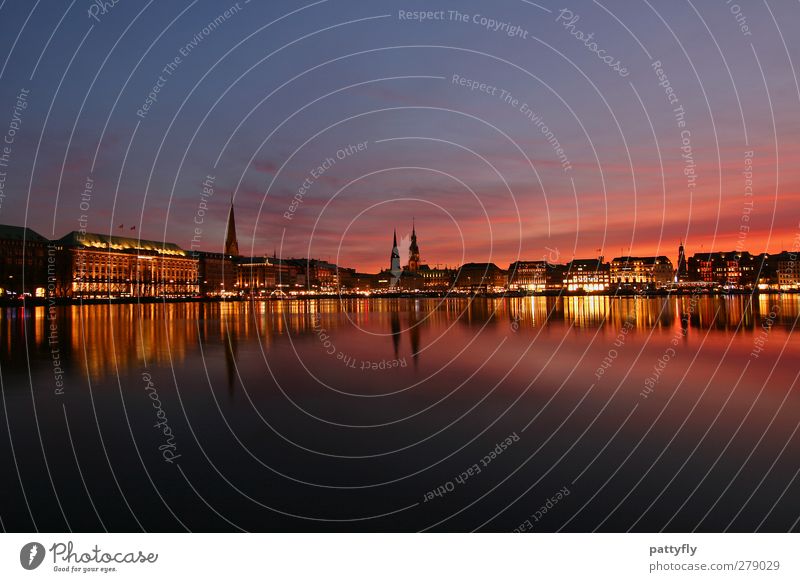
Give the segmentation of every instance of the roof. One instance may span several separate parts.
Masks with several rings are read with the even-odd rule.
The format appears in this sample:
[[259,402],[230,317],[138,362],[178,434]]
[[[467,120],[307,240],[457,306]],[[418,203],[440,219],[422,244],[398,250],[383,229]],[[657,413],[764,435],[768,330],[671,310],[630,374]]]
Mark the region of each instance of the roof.
[[510,264],[508,270],[513,270],[522,267],[542,267],[553,266],[545,260],[519,260]]
[[649,256],[645,257],[633,256],[627,256],[617,257],[612,260],[613,263],[633,263],[640,262],[646,264],[666,263],[670,261],[667,256],[662,255],[660,256]]
[[692,256],[693,259],[700,260],[710,260],[727,259],[731,257],[750,258],[753,256],[747,251],[738,251],[734,250],[732,251],[702,252],[696,253]]
[[460,266],[460,270],[466,270],[470,269],[481,270],[501,270],[496,264],[492,263],[487,263],[466,263]]
[[574,259],[568,263],[567,262],[567,266],[570,270],[574,267],[579,267],[581,268],[586,267],[595,269],[600,270],[605,270],[609,268],[609,264],[603,262],[598,258],[593,259]]
[[236,261],[237,265],[244,267],[253,266],[258,266],[263,265],[280,267],[283,266],[293,266],[295,265],[287,260],[278,258],[265,256],[255,256],[253,257],[239,257]]
[[47,239],[31,229],[30,228],[10,225],[0,225],[0,239],[11,240],[23,240],[35,242],[48,242],[48,239]]
[[72,231],[57,241],[65,246],[99,249],[122,252],[149,251],[168,256],[189,256],[189,253],[173,243],[107,235],[92,233],[83,233],[79,231]]

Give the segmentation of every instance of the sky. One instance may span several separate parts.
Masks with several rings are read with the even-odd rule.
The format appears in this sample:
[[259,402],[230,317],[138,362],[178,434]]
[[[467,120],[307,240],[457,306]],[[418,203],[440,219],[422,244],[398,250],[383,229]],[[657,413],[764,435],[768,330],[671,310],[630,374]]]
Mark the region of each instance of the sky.
[[800,249],[800,167],[800,92],[794,70],[800,43],[791,23],[800,21],[800,5],[785,3],[572,1],[561,3],[518,0],[427,2],[350,1],[284,2],[239,1],[119,2],[6,0],[0,5],[0,223],[25,225],[52,239],[77,229],[173,242],[187,249],[222,250],[229,204],[234,202],[240,250],[247,255],[311,256],[371,272],[388,266],[393,228],[405,247],[414,219],[423,261],[433,266],[488,261],[504,267],[516,259],[565,262],[575,257],[665,254],[675,261],[680,240],[690,253],[718,250],[780,251]]

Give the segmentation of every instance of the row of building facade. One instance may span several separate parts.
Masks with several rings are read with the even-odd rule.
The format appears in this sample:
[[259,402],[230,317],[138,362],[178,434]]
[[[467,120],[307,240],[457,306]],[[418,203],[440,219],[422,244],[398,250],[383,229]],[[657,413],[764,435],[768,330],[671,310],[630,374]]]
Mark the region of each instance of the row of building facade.
[[233,208],[230,208],[223,253],[187,251],[175,244],[134,238],[74,231],[59,239],[50,240],[28,228],[0,224],[0,297],[9,298],[24,296],[87,299],[95,298],[280,296],[348,292],[444,292],[496,292],[500,291],[594,293],[621,291],[670,289],[679,286],[700,286],[718,289],[764,289],[790,291],[800,290],[800,257],[791,252],[753,255],[745,251],[697,253],[687,259],[681,243],[676,268],[667,256],[637,257],[624,255],[607,262],[603,258],[575,259],[563,265],[542,261],[516,261],[504,269],[493,263],[467,263],[457,268],[435,268],[422,263],[414,225],[406,265],[401,266],[395,233],[388,269],[375,274],[363,273],[318,259],[286,259],[273,256],[243,257],[239,252]]
[[456,269],[433,269],[420,261],[415,229],[413,226],[408,264],[401,267],[395,234],[388,270],[382,273],[378,282],[394,287],[411,290],[448,289],[475,291],[501,291],[595,293],[645,290],[654,291],[672,289],[679,287],[703,287],[715,290],[769,290],[792,291],[800,290],[800,257],[797,252],[765,253],[754,255],[746,251],[699,253],[687,258],[682,241],[678,248],[678,264],[676,268],[667,256],[619,256],[606,263],[603,256],[586,259],[574,259],[562,265],[545,261],[515,261],[505,270],[493,263],[467,263]]

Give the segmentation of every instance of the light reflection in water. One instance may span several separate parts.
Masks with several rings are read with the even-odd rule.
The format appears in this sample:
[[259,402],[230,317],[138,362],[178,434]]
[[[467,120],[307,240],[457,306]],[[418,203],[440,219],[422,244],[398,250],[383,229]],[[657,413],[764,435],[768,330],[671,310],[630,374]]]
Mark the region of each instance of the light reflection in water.
[[229,368],[228,381],[233,391],[235,361],[242,342],[258,341],[267,351],[279,338],[313,336],[315,317],[330,332],[359,333],[359,329],[374,335],[377,342],[383,336],[390,337],[391,357],[399,358],[401,342],[408,342],[415,365],[425,352],[424,337],[435,343],[451,325],[476,329],[509,326],[522,335],[536,333],[539,328],[573,326],[575,334],[583,330],[597,330],[612,335],[626,323],[638,330],[683,328],[689,338],[694,331],[734,332],[755,333],[768,319],[777,328],[791,326],[800,314],[800,295],[785,294],[776,296],[762,295],[752,300],[746,296],[693,298],[688,296],[647,298],[590,296],[456,299],[319,299],[304,301],[281,300],[265,302],[185,303],[128,305],[93,305],[57,307],[55,321],[48,318],[45,306],[32,309],[7,308],[0,312],[0,361],[5,365],[22,365],[19,339],[26,336],[30,351],[41,356],[50,352],[51,326],[55,322],[57,344],[66,360],[96,378],[134,367],[178,365],[201,344],[225,344],[225,358]]
[[[798,316],[798,295],[748,297],[560,297],[279,301],[57,307],[52,321],[44,308],[0,311],[0,362],[7,415],[26,482],[47,483],[39,442],[40,430],[60,492],[72,483],[70,525],[97,530],[75,471],[71,438],[90,486],[106,492],[117,487],[101,461],[108,454],[127,494],[134,497],[152,529],[175,530],[175,522],[163,509],[138,461],[140,453],[167,497],[194,528],[225,529],[215,515],[198,513],[195,495],[162,459],[151,401],[143,391],[142,374],[147,369],[180,446],[181,467],[227,515],[251,530],[310,527],[253,507],[210,469],[208,458],[250,496],[292,513],[338,516],[382,514],[420,500],[422,495],[469,467],[513,431],[522,438],[475,486],[488,488],[521,467],[492,497],[502,508],[539,479],[544,479],[530,495],[532,505],[583,474],[551,528],[566,522],[610,478],[610,485],[596,499],[601,513],[582,512],[569,526],[580,532],[593,529],[641,481],[642,471],[655,462],[655,470],[627,501],[642,507],[615,513],[607,528],[625,531],[672,475],[679,477],[660,499],[666,510],[648,513],[638,525],[645,530],[660,529],[708,472],[703,488],[712,497],[752,493],[767,470],[779,490],[792,481],[797,469],[797,444],[786,446],[797,424],[796,364],[800,341],[790,332]],[[467,503],[461,499],[451,508],[425,506],[402,522],[388,520],[375,528],[418,529]],[[64,529],[50,491],[34,492],[38,519],[51,530]],[[447,525],[468,530],[493,517],[496,509],[476,506]],[[708,507],[698,494],[672,527],[690,530]],[[799,513],[795,496],[785,496],[786,508],[773,514],[775,527],[786,529]],[[704,524],[711,529],[723,529],[745,501],[719,505],[720,515]],[[53,347],[64,369],[65,394],[54,395]],[[104,516],[126,507],[112,495],[95,500]],[[741,528],[755,528],[767,509],[742,512]],[[491,526],[508,531],[519,523],[519,515],[510,510]],[[754,446],[759,450],[733,487],[725,489]],[[347,486],[392,481],[392,486],[349,490]],[[763,493],[770,506],[778,497],[774,491]],[[334,488],[299,486],[295,479]],[[120,529],[136,528],[123,514]],[[65,433],[65,409],[72,429]],[[753,357],[759,341],[766,349]]]

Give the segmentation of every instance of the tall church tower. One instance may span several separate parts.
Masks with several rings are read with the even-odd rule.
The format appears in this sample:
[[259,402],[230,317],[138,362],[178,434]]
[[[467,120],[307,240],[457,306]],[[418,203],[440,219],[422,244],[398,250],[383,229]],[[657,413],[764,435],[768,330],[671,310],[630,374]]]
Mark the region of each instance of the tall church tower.
[[415,225],[412,220],[412,229],[411,242],[409,248],[409,253],[408,268],[409,272],[414,273],[418,271],[420,262],[420,254],[415,231]]
[[227,255],[231,255],[235,257],[239,256],[239,250],[235,224],[233,201],[232,197],[228,216],[224,252]]
[[684,248],[682,240],[679,245],[678,256],[678,262],[676,274],[676,282],[686,281],[688,277],[688,272]]
[[396,229],[393,236],[393,244],[390,261],[390,272],[392,276],[391,286],[394,286],[398,284],[402,271],[400,264],[400,257],[396,237]]

